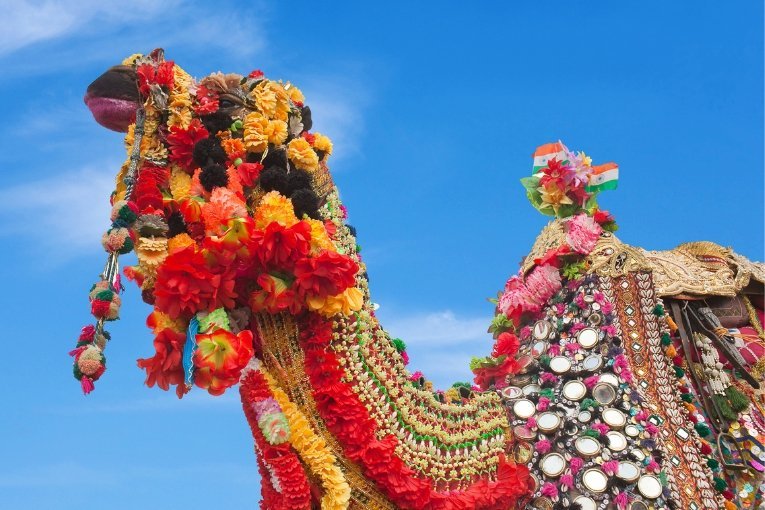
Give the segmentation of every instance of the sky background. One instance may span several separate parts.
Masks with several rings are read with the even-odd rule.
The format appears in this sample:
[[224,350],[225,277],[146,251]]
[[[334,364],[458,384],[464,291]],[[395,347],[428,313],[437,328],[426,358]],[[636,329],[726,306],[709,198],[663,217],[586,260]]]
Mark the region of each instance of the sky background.
[[330,163],[362,245],[383,326],[409,343],[412,370],[421,369],[441,387],[469,378],[468,358],[489,353],[491,340],[485,332],[494,308],[486,301],[500,289],[547,221],[527,203],[519,179],[530,173],[534,147],[558,139],[593,156],[595,163],[617,161],[621,174],[619,190],[603,194],[600,204],[616,216],[622,241],[652,249],[668,249],[684,241],[712,240],[763,261],[763,6],[758,1],[597,2],[471,3],[459,2],[367,3],[331,8],[315,2],[58,1],[9,1],[0,10],[0,99],[5,120],[0,127],[0,277],[4,285],[6,362],[0,393],[0,509],[76,509],[98,504],[113,510],[141,508],[190,509],[210,507],[257,508],[259,485],[251,438],[234,391],[215,399],[198,389],[182,401],[157,389],[146,389],[134,359],[152,354],[151,338],[143,320],[150,310],[132,285],[123,296],[122,319],[109,328],[114,338],[106,351],[109,369],[90,396],[82,396],[67,355],[81,327],[89,321],[87,293],[106,260],[98,240],[108,224],[108,196],[124,153],[121,136],[96,125],[81,100],[88,83],[129,54],[164,46],[167,56],[198,78],[215,71],[246,73],[260,67],[270,78],[290,80],[302,89],[314,113],[314,129],[332,136],[336,149]]

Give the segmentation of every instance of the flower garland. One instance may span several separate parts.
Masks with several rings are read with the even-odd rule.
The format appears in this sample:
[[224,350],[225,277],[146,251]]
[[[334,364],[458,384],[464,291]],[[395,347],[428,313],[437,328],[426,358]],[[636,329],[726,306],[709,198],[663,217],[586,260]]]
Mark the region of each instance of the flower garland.
[[305,353],[305,369],[311,383],[313,396],[319,412],[327,427],[342,446],[347,457],[361,466],[364,473],[399,508],[410,509],[507,508],[526,492],[529,483],[528,472],[523,468],[510,463],[503,458],[499,459],[495,481],[482,478],[462,491],[436,492],[428,479],[418,477],[396,454],[399,441],[394,435],[388,435],[378,439],[378,426],[349,384],[344,381],[344,371],[340,366],[336,355],[328,348],[332,337],[332,324],[315,314],[309,314],[301,325],[301,343]]
[[[275,398],[263,373],[256,363],[243,372],[240,388],[244,411],[253,434],[262,483],[261,508],[282,510],[309,510],[311,506],[311,494],[307,477],[304,469],[297,455],[288,442],[280,440],[286,430],[282,425],[282,431],[274,435],[269,433],[269,427],[262,427],[262,407],[264,402],[274,402]],[[280,409],[272,414],[280,414]]]

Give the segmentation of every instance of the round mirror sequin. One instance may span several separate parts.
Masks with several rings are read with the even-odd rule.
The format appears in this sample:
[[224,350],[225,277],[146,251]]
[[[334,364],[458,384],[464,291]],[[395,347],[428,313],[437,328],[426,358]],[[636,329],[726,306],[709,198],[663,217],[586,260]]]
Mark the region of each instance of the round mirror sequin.
[[637,486],[640,493],[647,498],[652,499],[658,498],[662,492],[661,484],[657,477],[650,475],[642,475],[638,481]]
[[571,370],[572,365],[570,359],[566,357],[562,356],[556,356],[551,359],[549,365],[550,369],[554,372],[558,374],[562,374],[566,373]]
[[535,339],[542,340],[547,339],[552,329],[551,325],[549,322],[542,320],[536,322],[533,328],[533,335]]
[[535,414],[535,406],[533,402],[527,399],[522,399],[516,401],[513,406],[513,411],[516,417],[523,419],[526,419],[530,417]]
[[636,425],[630,424],[625,427],[625,433],[629,436],[634,438],[635,437],[639,436],[640,432],[640,430]]
[[606,490],[608,482],[608,477],[601,470],[594,468],[586,470],[582,476],[582,485],[590,491],[596,493],[601,493]]
[[592,413],[589,411],[580,411],[578,415],[578,420],[583,423],[585,423],[589,422],[592,418]]
[[637,465],[631,462],[625,461],[621,461],[619,465],[616,476],[628,482],[633,482],[639,478],[640,471]]
[[596,355],[591,355],[584,359],[582,365],[585,370],[590,371],[595,371],[601,367],[603,363],[601,355],[594,354]]
[[582,510],[598,510],[598,504],[592,499],[586,496],[582,495],[575,498],[573,502],[579,504]]
[[628,444],[627,439],[621,432],[615,431],[610,431],[606,434],[607,440],[608,438],[609,449],[615,452],[620,452],[626,449]]
[[613,428],[621,428],[625,426],[627,420],[625,414],[617,409],[613,408],[607,408],[602,410],[601,416],[604,422],[608,425]]
[[602,373],[604,374],[600,374],[599,382],[600,380],[600,382],[609,384],[615,387],[619,387],[619,381],[616,375],[612,373]]
[[513,400],[521,397],[523,393],[521,389],[517,387],[513,386],[508,386],[502,390],[502,394],[505,398]]
[[561,419],[556,413],[552,412],[544,412],[537,417],[537,426],[542,432],[549,433],[556,431],[560,427],[562,423]]
[[529,396],[537,394],[541,391],[541,389],[540,385],[536,384],[531,384],[524,386],[522,391],[525,396]]
[[607,405],[613,402],[616,398],[616,391],[612,385],[602,382],[600,382],[594,386],[592,392],[593,398],[597,401],[602,405]]
[[540,463],[540,468],[545,475],[549,477],[556,477],[562,474],[566,467],[566,462],[562,455],[555,453],[550,453],[543,457]]
[[586,394],[587,390],[585,385],[581,381],[577,380],[573,380],[566,383],[563,387],[562,392],[564,397],[570,400],[574,401],[578,401],[582,399]]
[[577,439],[574,444],[575,448],[579,454],[585,457],[591,457],[596,455],[600,452],[601,448],[600,443],[596,440],[588,436],[584,436]]
[[584,328],[578,333],[576,337],[579,344],[583,347],[589,349],[597,345],[598,341],[598,333],[595,329],[591,328]]

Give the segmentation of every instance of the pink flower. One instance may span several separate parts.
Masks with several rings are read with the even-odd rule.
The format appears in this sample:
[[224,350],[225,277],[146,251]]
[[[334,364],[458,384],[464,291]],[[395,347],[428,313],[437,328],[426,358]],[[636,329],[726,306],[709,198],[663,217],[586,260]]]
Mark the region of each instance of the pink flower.
[[572,474],[576,475],[583,466],[584,465],[584,461],[579,457],[572,457],[570,461],[569,462],[569,467],[572,473]]
[[589,216],[585,213],[581,213],[568,221],[567,226],[566,240],[569,246],[575,251],[582,254],[587,255],[593,250],[603,229]]

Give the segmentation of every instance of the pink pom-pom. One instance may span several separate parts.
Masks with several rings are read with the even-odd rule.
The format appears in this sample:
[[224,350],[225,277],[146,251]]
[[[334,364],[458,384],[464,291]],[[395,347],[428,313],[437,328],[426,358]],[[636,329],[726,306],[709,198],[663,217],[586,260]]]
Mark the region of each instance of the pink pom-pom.
[[635,415],[635,419],[639,422],[643,422],[644,421],[648,418],[648,414],[646,410],[641,410]]
[[605,435],[609,432],[610,428],[607,424],[601,423],[595,423],[590,427],[600,433],[601,435]]
[[537,442],[535,446],[536,451],[543,455],[547,453],[551,450],[551,444],[549,440],[544,439],[542,440]]
[[540,397],[538,402],[537,405],[537,410],[542,411],[544,411],[548,409],[550,402],[549,398],[545,397]]
[[560,481],[561,485],[564,490],[568,490],[574,486],[574,479],[572,474],[568,474],[561,475]]
[[658,427],[652,423],[650,423],[650,422],[646,424],[646,432],[647,432],[652,436],[656,436],[656,435],[659,431]]
[[548,346],[548,354],[553,357],[559,355],[560,353],[560,345],[556,344],[555,344]]
[[580,345],[577,343],[568,343],[570,344],[566,344],[565,349],[567,353],[571,354],[576,352],[580,350]]
[[537,422],[535,417],[533,416],[532,416],[528,418],[526,424],[527,428],[532,429],[536,428],[537,426]]
[[610,476],[615,475],[618,470],[619,466],[619,462],[616,460],[611,460],[603,463],[602,468],[605,473]]
[[647,470],[657,473],[661,470],[661,468],[659,464],[653,459],[651,459],[647,466],[646,465]]
[[541,490],[541,494],[550,498],[555,499],[558,497],[558,489],[555,484],[551,483],[552,482],[547,482],[542,486]]
[[629,498],[625,492],[621,492],[615,497],[614,502],[619,510],[626,510],[627,506],[629,502]]
[[572,473],[572,474],[576,475],[580,470],[584,464],[584,460],[578,457],[572,457],[570,461],[569,462],[569,467]]
[[559,381],[558,377],[553,374],[548,372],[545,372],[541,374],[540,379],[542,383],[550,383],[555,384]]
[[583,382],[588,389],[592,389],[599,381],[599,375],[594,375],[584,379]]

